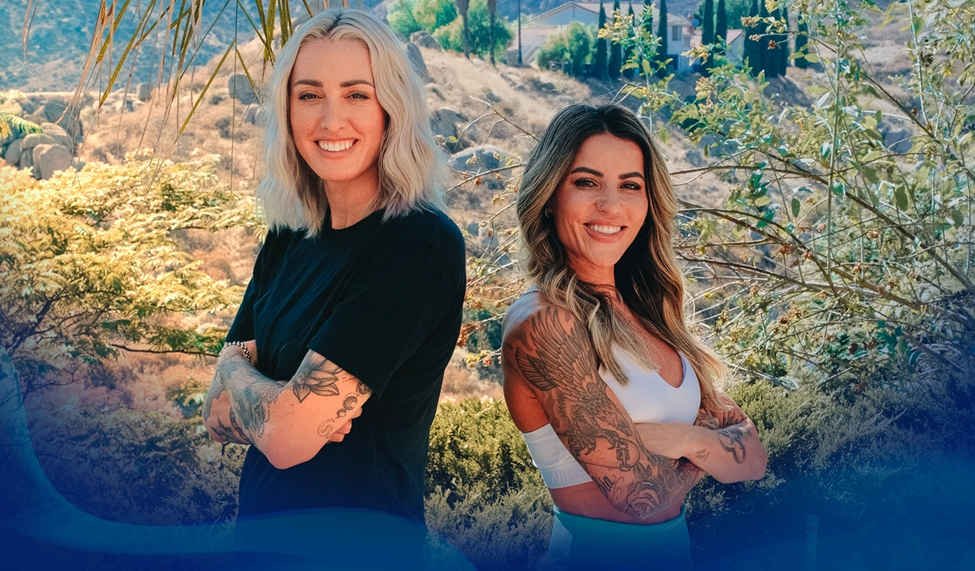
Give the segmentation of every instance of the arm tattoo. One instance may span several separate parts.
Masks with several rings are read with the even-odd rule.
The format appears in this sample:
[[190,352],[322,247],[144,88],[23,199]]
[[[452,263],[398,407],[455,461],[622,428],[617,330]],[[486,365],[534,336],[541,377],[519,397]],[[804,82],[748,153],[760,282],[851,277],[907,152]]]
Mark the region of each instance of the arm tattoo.
[[320,396],[333,396],[339,393],[337,385],[339,374],[344,371],[333,363],[322,357],[309,354],[302,361],[293,379],[293,391],[299,402],[303,402],[308,395],[313,393]]
[[741,464],[745,462],[746,458],[746,449],[745,442],[750,438],[751,433],[743,427],[735,426],[731,426],[717,430],[717,435],[722,448],[726,451],[732,454],[736,463]]
[[[574,319],[570,331],[566,331],[567,324],[556,308],[544,308],[530,317],[526,327],[514,337],[516,345],[514,357],[517,367],[529,382],[540,391],[540,400],[547,411],[555,431],[566,439],[569,451],[586,469],[606,498],[620,510],[634,517],[647,517],[680,500],[695,482],[694,473],[681,463],[649,452],[640,441],[631,420],[610,398],[608,387],[599,375],[594,352],[587,330]],[[604,460],[586,462],[588,455],[598,451]]]

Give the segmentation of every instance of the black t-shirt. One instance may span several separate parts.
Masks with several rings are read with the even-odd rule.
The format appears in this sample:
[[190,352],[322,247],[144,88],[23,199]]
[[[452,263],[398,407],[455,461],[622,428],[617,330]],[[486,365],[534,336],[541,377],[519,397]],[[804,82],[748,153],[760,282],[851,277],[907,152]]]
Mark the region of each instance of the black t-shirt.
[[304,231],[281,230],[270,232],[255,264],[255,271],[227,340],[256,340],[260,372],[273,380],[290,380],[310,348],[367,384],[373,392],[343,442],[326,444],[312,460],[285,470],[275,469],[255,446],[249,447],[240,478],[240,516],[313,508],[342,507],[375,509],[423,521],[423,487],[430,428],[435,414],[445,368],[458,337],[465,286],[464,241],[458,228],[444,213],[423,211],[384,221],[381,209],[351,227],[339,230],[324,227],[319,236],[306,239]]

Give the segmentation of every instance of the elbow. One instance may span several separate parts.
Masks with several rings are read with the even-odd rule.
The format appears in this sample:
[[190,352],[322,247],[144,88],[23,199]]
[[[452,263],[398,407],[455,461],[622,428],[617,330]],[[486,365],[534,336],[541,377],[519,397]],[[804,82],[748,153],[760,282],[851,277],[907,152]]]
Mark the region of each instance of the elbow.
[[306,445],[292,435],[289,438],[289,431],[273,426],[266,426],[264,435],[259,442],[258,448],[265,456],[273,467],[280,470],[285,470],[311,460],[321,448],[313,448]]

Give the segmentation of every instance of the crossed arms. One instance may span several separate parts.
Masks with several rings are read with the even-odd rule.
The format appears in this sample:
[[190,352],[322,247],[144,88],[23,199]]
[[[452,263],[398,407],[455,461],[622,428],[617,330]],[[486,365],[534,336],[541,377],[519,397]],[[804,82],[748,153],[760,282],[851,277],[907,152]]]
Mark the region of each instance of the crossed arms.
[[261,374],[243,355],[239,349],[229,346],[221,352],[214,377],[203,408],[204,424],[212,437],[219,442],[232,442],[255,445],[277,469],[285,469],[310,460],[326,443],[341,441],[351,428],[351,420],[361,414],[362,406],[371,395],[369,387],[347,372],[314,351],[308,351],[293,377],[287,381],[274,381]]
[[560,440],[590,476],[604,496],[618,511],[639,519],[647,519],[682,500],[706,470],[718,473],[718,479],[760,477],[765,468],[764,452],[753,425],[727,397],[723,396],[732,406],[718,418],[702,412],[696,426],[679,425],[689,431],[685,434],[676,434],[676,428],[670,424],[635,424],[598,373],[597,361],[586,328],[568,311],[550,306],[536,306],[526,314],[509,315],[512,324],[507,330],[503,349],[507,395],[509,380],[528,385]]

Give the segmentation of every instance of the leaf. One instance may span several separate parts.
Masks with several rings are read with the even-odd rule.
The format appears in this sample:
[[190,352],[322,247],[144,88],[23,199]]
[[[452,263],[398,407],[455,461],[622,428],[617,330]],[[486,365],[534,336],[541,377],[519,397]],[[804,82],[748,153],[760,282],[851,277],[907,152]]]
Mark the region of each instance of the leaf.
[[807,62],[814,63],[819,63],[821,60],[817,54],[811,52],[804,55]]
[[869,166],[861,165],[860,170],[861,173],[867,181],[873,184],[878,184],[880,180],[875,169]]
[[754,200],[754,205],[760,208],[765,206],[771,203],[771,198],[767,196],[762,196]]
[[896,188],[894,194],[895,198],[895,202],[898,209],[902,211],[907,211],[909,205],[909,201],[907,193],[905,187],[901,185]]
[[949,216],[951,219],[955,227],[960,227],[964,226],[964,216],[960,209],[956,208],[952,208],[949,212]]
[[795,198],[793,198],[791,202],[791,211],[793,217],[798,217],[801,209],[801,201]]

